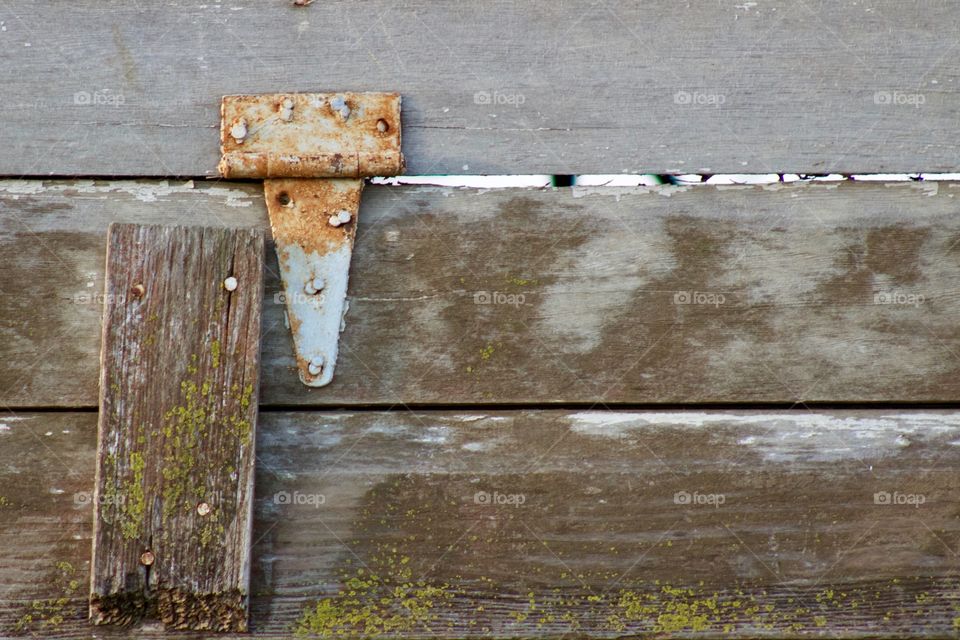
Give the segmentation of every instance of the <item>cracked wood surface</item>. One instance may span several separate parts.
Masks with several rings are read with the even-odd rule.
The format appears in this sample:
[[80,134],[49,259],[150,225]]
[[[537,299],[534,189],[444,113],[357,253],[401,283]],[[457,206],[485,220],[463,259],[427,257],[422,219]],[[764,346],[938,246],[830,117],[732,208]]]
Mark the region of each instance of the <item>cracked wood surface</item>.
[[[878,402],[957,401],[960,396],[960,224],[957,183],[889,184],[845,183],[757,187],[706,187],[637,189],[477,190],[372,186],[365,191],[350,276],[349,306],[333,384],[317,391],[299,383],[289,330],[284,325],[275,258],[269,250],[264,301],[262,402],[268,405],[328,405],[416,403]],[[114,221],[268,228],[261,184],[160,181],[0,181],[0,247],[11,259],[0,274],[0,401],[10,407],[95,407],[106,225]]]
[[893,0],[818,3],[790,0],[694,2],[566,1],[560,11],[549,1],[435,2],[431,0],[316,2],[306,7],[246,0],[189,4],[167,0],[144,3],[59,0],[0,8],[6,66],[0,135],[0,173],[7,175],[216,175],[220,103],[221,95],[291,91],[398,91],[404,98],[404,149],[411,174],[876,172],[956,171],[960,163],[954,132],[960,98],[955,46],[960,7],[950,0],[931,0],[907,7]]
[[[261,413],[258,431],[251,586],[251,632],[254,637],[289,638],[295,628],[328,636],[337,631],[422,637],[537,637],[579,634],[602,637],[650,633],[751,638],[760,633],[841,637],[945,637],[956,631],[960,516],[957,505],[960,417],[949,411],[761,412],[480,411]],[[4,417],[0,427],[0,637],[90,638],[83,586],[89,570],[91,507],[89,496],[96,456],[96,414],[62,412]],[[154,626],[138,632],[138,637],[197,637],[175,632],[162,633]],[[129,632],[100,626],[96,638],[129,638]]]

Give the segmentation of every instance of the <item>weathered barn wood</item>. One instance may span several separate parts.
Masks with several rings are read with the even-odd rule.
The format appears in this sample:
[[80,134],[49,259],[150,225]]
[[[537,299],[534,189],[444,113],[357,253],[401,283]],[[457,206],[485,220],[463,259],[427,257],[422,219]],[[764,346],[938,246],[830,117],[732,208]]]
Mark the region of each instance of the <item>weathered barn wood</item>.
[[264,245],[263,233],[257,230],[117,224],[110,227],[107,257],[100,387],[100,411],[91,571],[90,618],[97,624],[130,625],[145,617],[159,619],[169,628],[245,632],[247,624],[254,468],[254,437],[257,414]]
[[[416,637],[532,637],[567,633],[612,636],[654,631],[751,638],[765,632],[853,637],[949,636],[956,626],[960,536],[956,495],[960,471],[960,418],[954,411],[647,413],[534,411],[422,412],[262,413],[259,428],[251,599],[253,636],[288,638],[294,629],[377,633],[385,629]],[[91,509],[88,493],[96,457],[96,415],[61,412],[4,417],[0,432],[0,637],[90,638],[82,586],[88,573]],[[97,638],[128,637],[129,632],[97,627]]]
[[[269,251],[264,313],[262,399],[268,406],[421,403],[947,401],[960,400],[960,190],[955,183],[893,184],[843,183],[770,187],[473,191],[417,187],[370,187],[364,197],[350,279],[349,308],[335,380],[321,391],[304,388],[298,380],[289,331],[284,326],[274,257]],[[0,275],[0,402],[11,407],[95,407],[103,255],[107,224],[117,221],[268,227],[261,185],[236,183],[7,181],[0,183],[0,249],[10,257]]]
[[954,133],[960,100],[955,38],[960,8],[950,0],[810,3],[792,0],[685,2],[670,0],[553,3],[548,1],[436,2],[432,0],[317,2],[305,7],[251,0],[189,4],[167,0],[144,3],[105,3],[100,0],[61,0],[36,4],[9,4],[0,9],[5,55],[0,143],[0,175],[214,175],[216,171],[220,97],[227,94],[287,91],[397,91],[403,94],[405,151],[411,173],[829,172],[954,171],[960,164]]

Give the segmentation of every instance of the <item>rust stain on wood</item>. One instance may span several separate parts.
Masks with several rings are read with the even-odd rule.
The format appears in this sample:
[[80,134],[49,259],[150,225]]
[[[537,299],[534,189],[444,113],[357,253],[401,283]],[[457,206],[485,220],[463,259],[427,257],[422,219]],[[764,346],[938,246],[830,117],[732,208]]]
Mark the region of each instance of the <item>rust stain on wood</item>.
[[142,618],[156,618],[172,629],[244,631],[247,624],[255,424],[256,420],[264,242],[261,231],[119,224],[110,227],[107,260],[103,336],[101,360],[98,458],[94,497],[94,536],[89,617],[97,624],[130,624]]

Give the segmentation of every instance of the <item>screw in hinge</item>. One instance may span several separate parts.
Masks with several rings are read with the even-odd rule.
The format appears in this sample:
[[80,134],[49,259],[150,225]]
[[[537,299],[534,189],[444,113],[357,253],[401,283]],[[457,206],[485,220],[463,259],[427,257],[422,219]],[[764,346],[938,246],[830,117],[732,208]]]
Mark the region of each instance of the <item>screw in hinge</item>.
[[238,144],[242,144],[248,133],[247,124],[245,119],[241,118],[231,127],[230,134]]
[[230,292],[236,290],[238,286],[238,281],[236,277],[230,276],[223,281],[223,285],[226,290]]
[[377,122],[377,130],[381,133],[385,133],[389,130],[389,126],[387,122],[383,119],[379,119]]
[[289,98],[285,98],[282,102],[279,112],[281,119],[287,122],[291,121],[293,116],[293,101]]
[[323,290],[325,284],[324,280],[320,277],[316,277],[306,283],[305,288],[305,292],[309,295],[314,295]]
[[347,104],[345,99],[341,96],[336,96],[329,101],[332,109],[339,114],[341,118],[345,120],[348,119],[351,113],[351,109]]
[[330,216],[328,221],[330,225],[334,227],[338,227],[342,225],[350,222],[352,218],[351,213],[345,210],[340,210],[337,214]]
[[320,374],[322,371],[325,360],[324,360],[323,356],[316,356],[309,361],[308,370],[311,375],[316,376]]

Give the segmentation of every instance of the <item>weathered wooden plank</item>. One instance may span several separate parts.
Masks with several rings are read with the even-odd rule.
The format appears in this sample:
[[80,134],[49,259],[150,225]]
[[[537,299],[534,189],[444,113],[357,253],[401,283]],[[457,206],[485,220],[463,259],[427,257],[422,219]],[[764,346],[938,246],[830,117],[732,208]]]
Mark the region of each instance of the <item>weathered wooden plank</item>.
[[[335,380],[321,391],[304,388],[298,380],[289,330],[284,325],[273,251],[269,252],[264,314],[262,398],[267,404],[636,402],[953,401],[960,399],[960,226],[956,184],[848,184],[807,184],[777,187],[517,190],[483,191],[411,187],[370,187],[364,195],[350,281],[349,304]],[[108,222],[122,221],[268,227],[261,185],[233,184],[182,186],[159,182],[57,182],[0,182],[0,250],[10,257],[0,275],[0,401],[9,406],[95,406],[103,250]]]
[[404,144],[410,173],[830,172],[945,171],[960,168],[953,132],[960,99],[955,34],[960,8],[949,0],[929,0],[905,10],[902,2],[812,3],[789,0],[694,2],[566,1],[561,12],[548,0],[438,3],[433,0],[317,2],[308,7],[243,0],[186,5],[169,0],[140,4],[61,0],[33,5],[10,4],[2,8],[5,64],[0,169],[3,175],[212,175],[216,172],[220,97],[226,94],[287,91],[398,91],[404,96]]
[[221,228],[118,224],[110,227],[107,257],[100,387],[100,410],[89,615],[95,624],[129,625],[145,617],[162,620],[169,628],[245,632],[247,624],[254,468],[254,439],[257,411],[264,246],[262,231]]
[[[753,637],[760,633],[846,637],[949,636],[956,625],[960,535],[956,493],[960,471],[960,419],[955,412],[825,412],[647,413],[531,411],[463,413],[459,412],[263,413],[259,425],[250,627],[254,637],[287,638],[298,627],[353,636],[391,628],[391,635],[456,637],[613,636],[652,632]],[[87,573],[96,418],[93,414],[52,413],[4,417],[0,431],[0,636],[90,637],[81,585]],[[98,627],[96,637],[124,637],[128,632]]]

